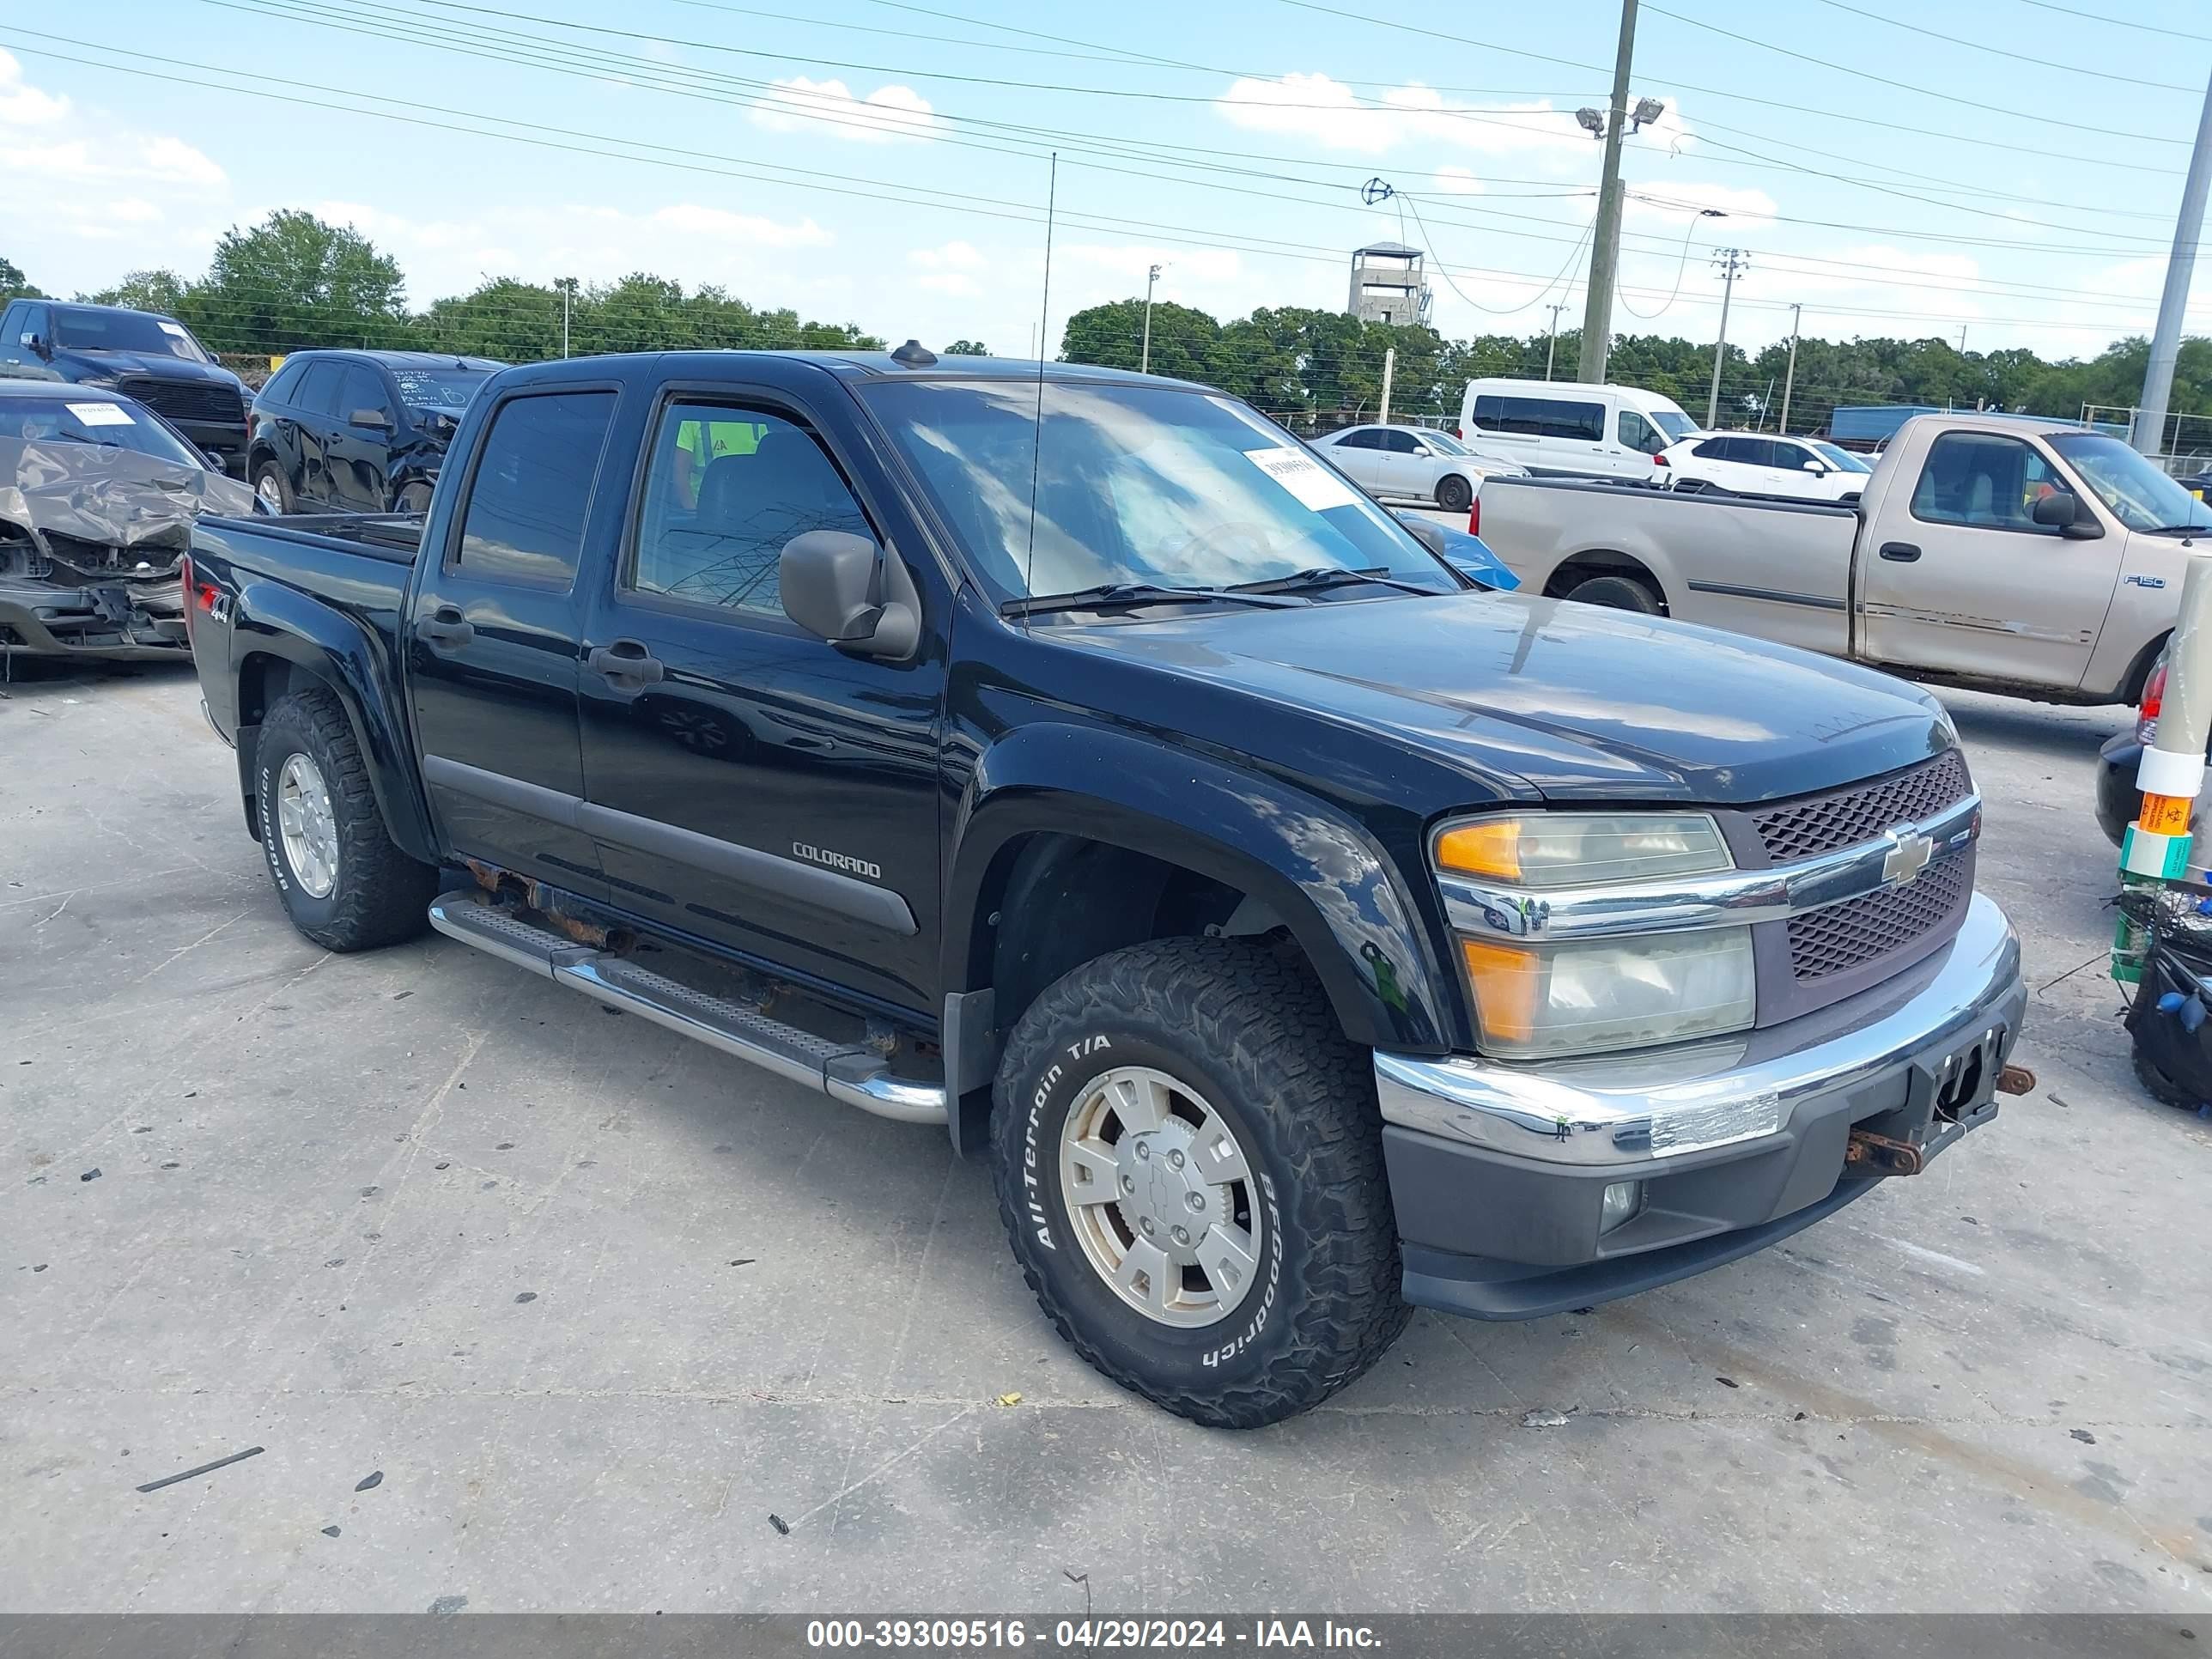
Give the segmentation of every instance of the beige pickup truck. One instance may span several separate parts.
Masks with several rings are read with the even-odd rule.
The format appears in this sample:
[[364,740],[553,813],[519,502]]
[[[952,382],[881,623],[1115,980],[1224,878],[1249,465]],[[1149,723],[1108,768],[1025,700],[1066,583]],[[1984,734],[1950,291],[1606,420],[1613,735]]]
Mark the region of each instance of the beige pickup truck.
[[2056,702],[2133,702],[2172,624],[2191,535],[2212,532],[2212,510],[2117,438],[2061,423],[1965,415],[1926,415],[1906,422],[1875,465],[1856,504],[1824,505],[1735,495],[1541,479],[1492,481],[1478,505],[1480,537],[1534,592],[1688,620],[1876,665],[1921,680],[1967,685]]

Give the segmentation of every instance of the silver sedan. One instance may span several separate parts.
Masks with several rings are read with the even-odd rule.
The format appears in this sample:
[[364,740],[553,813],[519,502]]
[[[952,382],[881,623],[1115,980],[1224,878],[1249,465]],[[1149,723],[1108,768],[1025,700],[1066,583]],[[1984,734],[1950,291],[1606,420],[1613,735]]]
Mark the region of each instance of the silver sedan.
[[1430,428],[1366,423],[1316,437],[1312,443],[1370,494],[1378,498],[1428,501],[1446,511],[1465,511],[1474,499],[1486,476],[1527,477],[1527,469],[1509,459],[1477,453],[1449,434]]

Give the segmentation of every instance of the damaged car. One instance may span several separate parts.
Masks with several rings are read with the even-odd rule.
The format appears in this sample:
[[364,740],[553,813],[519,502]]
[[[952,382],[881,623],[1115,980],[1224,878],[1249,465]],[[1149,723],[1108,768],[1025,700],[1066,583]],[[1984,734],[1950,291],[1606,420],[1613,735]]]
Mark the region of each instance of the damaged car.
[[224,476],[167,421],[131,398],[64,385],[0,379],[0,657],[77,657],[113,661],[189,659],[178,570],[195,521],[201,514],[247,514],[255,509],[251,489]]

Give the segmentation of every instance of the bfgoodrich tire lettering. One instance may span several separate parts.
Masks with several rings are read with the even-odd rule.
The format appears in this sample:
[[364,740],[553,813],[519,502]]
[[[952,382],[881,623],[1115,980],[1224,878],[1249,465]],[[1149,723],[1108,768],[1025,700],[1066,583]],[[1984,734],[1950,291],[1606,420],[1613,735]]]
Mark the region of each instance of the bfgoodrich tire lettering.
[[[259,729],[255,754],[255,805],[264,862],[289,918],[303,935],[334,951],[353,951],[398,942],[424,930],[428,902],[436,892],[436,870],[406,855],[389,839],[343,706],[327,689],[310,688],[285,696],[270,710]],[[337,851],[336,883],[319,898],[309,891],[289,862],[279,821],[280,781],[292,756],[306,755],[327,790]]]
[[[1082,1357],[1114,1381],[1182,1416],[1214,1427],[1255,1427],[1309,1409],[1364,1373],[1398,1335],[1409,1313],[1399,1296],[1400,1262],[1368,1057],[1340,1035],[1326,1000],[1303,962],[1259,940],[1172,939],[1116,951],[1076,969],[1046,991],[1016,1025],[996,1082],[995,1170],[1002,1212],[1018,1260],[1045,1314]],[[1147,1317],[1103,1279],[1077,1238],[1075,1206],[1063,1189],[1060,1131],[1098,1077],[1116,1069],[1138,1068],[1176,1078],[1222,1118],[1247,1162],[1258,1273],[1231,1311],[1214,1322],[1174,1327]]]

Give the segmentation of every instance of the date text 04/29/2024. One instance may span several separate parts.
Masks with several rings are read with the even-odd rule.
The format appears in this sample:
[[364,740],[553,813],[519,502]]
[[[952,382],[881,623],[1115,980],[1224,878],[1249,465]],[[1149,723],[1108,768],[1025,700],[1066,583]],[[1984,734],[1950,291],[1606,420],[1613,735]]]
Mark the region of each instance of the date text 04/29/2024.
[[1243,1627],[1219,1619],[1086,1618],[1030,1621],[1019,1618],[899,1620],[819,1620],[808,1621],[805,1638],[810,1649],[1019,1649],[1033,1644],[1060,1650],[1167,1650],[1230,1648],[1371,1650],[1382,1646],[1381,1637],[1370,1626],[1299,1619],[1259,1619]]

